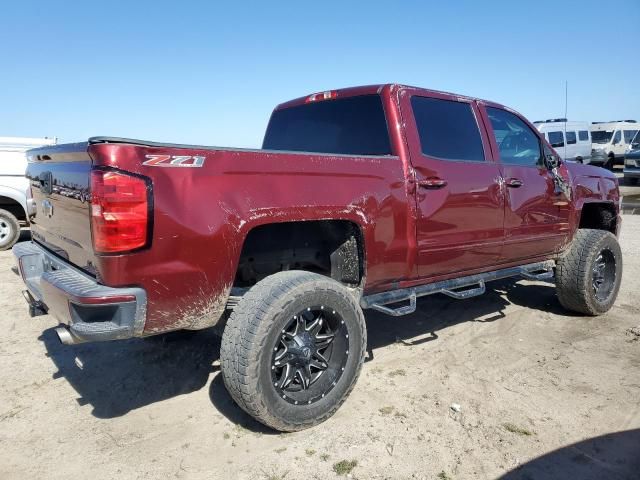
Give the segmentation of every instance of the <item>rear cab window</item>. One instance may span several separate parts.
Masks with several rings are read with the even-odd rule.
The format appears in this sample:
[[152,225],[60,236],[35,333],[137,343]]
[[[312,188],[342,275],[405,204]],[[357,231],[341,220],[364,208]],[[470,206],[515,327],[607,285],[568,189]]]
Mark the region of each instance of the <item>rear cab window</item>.
[[277,110],[273,112],[266,131],[262,149],[271,150],[311,152],[332,154],[388,156],[392,154],[386,119],[381,97],[376,94],[316,101]]
[[418,132],[422,153],[427,156],[445,160],[483,162],[485,158],[481,135],[475,115],[470,103],[431,97],[413,96],[410,100]]

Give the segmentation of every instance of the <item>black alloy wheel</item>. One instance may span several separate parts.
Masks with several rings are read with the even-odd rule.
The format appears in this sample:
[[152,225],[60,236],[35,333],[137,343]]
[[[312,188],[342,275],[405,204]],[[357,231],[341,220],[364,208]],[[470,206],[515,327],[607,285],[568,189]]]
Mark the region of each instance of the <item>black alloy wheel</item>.
[[287,323],[273,349],[272,364],[272,378],[274,386],[281,397],[287,401],[296,405],[301,403],[311,404],[325,397],[336,384],[343,372],[348,359],[348,342],[349,334],[346,324],[335,310],[330,310],[321,305],[308,308],[294,315]]

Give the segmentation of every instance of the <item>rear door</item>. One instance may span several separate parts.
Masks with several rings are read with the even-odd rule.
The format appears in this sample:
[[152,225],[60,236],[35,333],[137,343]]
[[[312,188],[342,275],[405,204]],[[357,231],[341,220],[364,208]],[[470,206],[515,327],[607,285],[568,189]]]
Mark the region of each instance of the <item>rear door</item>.
[[415,195],[418,213],[417,223],[418,273],[421,277],[443,275],[492,266],[499,260],[503,238],[504,202],[498,165],[491,160],[488,140],[481,127],[481,121],[474,100],[417,90],[401,96],[401,106],[416,183]]
[[[505,183],[505,238],[501,262],[512,262],[550,254],[559,251],[568,239],[570,233],[569,218],[571,211],[570,199],[563,193],[556,190],[553,178],[543,161],[544,146],[536,130],[520,117],[512,112],[500,108],[481,105],[481,110],[489,130],[493,150],[499,159],[501,172]],[[561,168],[565,177],[567,169]]]

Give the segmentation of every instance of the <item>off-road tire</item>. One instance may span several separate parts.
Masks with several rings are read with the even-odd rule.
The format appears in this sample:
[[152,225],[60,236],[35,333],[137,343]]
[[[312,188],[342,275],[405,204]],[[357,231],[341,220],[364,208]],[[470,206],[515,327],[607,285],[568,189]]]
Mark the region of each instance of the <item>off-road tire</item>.
[[20,236],[20,226],[17,218],[13,214],[6,210],[0,209],[0,251],[10,249],[18,240]]
[[[620,247],[615,236],[608,231],[592,229],[579,229],[567,253],[558,261],[556,271],[556,289],[558,298],[563,307],[569,310],[592,316],[596,316],[607,312],[612,306],[615,301],[620,287],[622,272],[622,256]],[[602,251],[610,251],[615,262],[615,271],[612,278],[613,284],[611,292],[603,299],[598,299],[593,286],[593,266]]]
[[[366,350],[366,331],[363,312],[357,301],[343,285],[330,278],[304,271],[287,271],[274,274],[260,281],[245,294],[232,313],[223,332],[221,348],[221,366],[224,383],[233,400],[246,412],[260,422],[278,431],[298,431],[323,422],[335,413],[351,391],[359,375]],[[330,391],[319,400],[310,405],[295,405],[282,399],[274,386],[272,376],[272,351],[277,343],[284,325],[298,312],[318,303],[335,311],[341,316],[349,332],[346,340],[348,348],[344,369]]]

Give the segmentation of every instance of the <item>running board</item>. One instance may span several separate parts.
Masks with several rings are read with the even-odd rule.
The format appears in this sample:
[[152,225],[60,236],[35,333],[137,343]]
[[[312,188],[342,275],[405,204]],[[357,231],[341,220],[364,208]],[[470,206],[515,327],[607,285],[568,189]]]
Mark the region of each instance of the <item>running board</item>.
[[[467,276],[428,284],[369,295],[361,298],[360,304],[363,309],[372,309],[393,316],[400,316],[413,313],[416,309],[416,301],[418,297],[441,293],[456,299],[468,299],[482,294],[486,292],[485,283],[490,281],[519,276],[529,280],[546,280],[552,278],[554,274],[553,269],[555,265],[554,261],[542,262],[507,268],[490,272]],[[393,307],[387,305],[409,301],[408,305]]]

